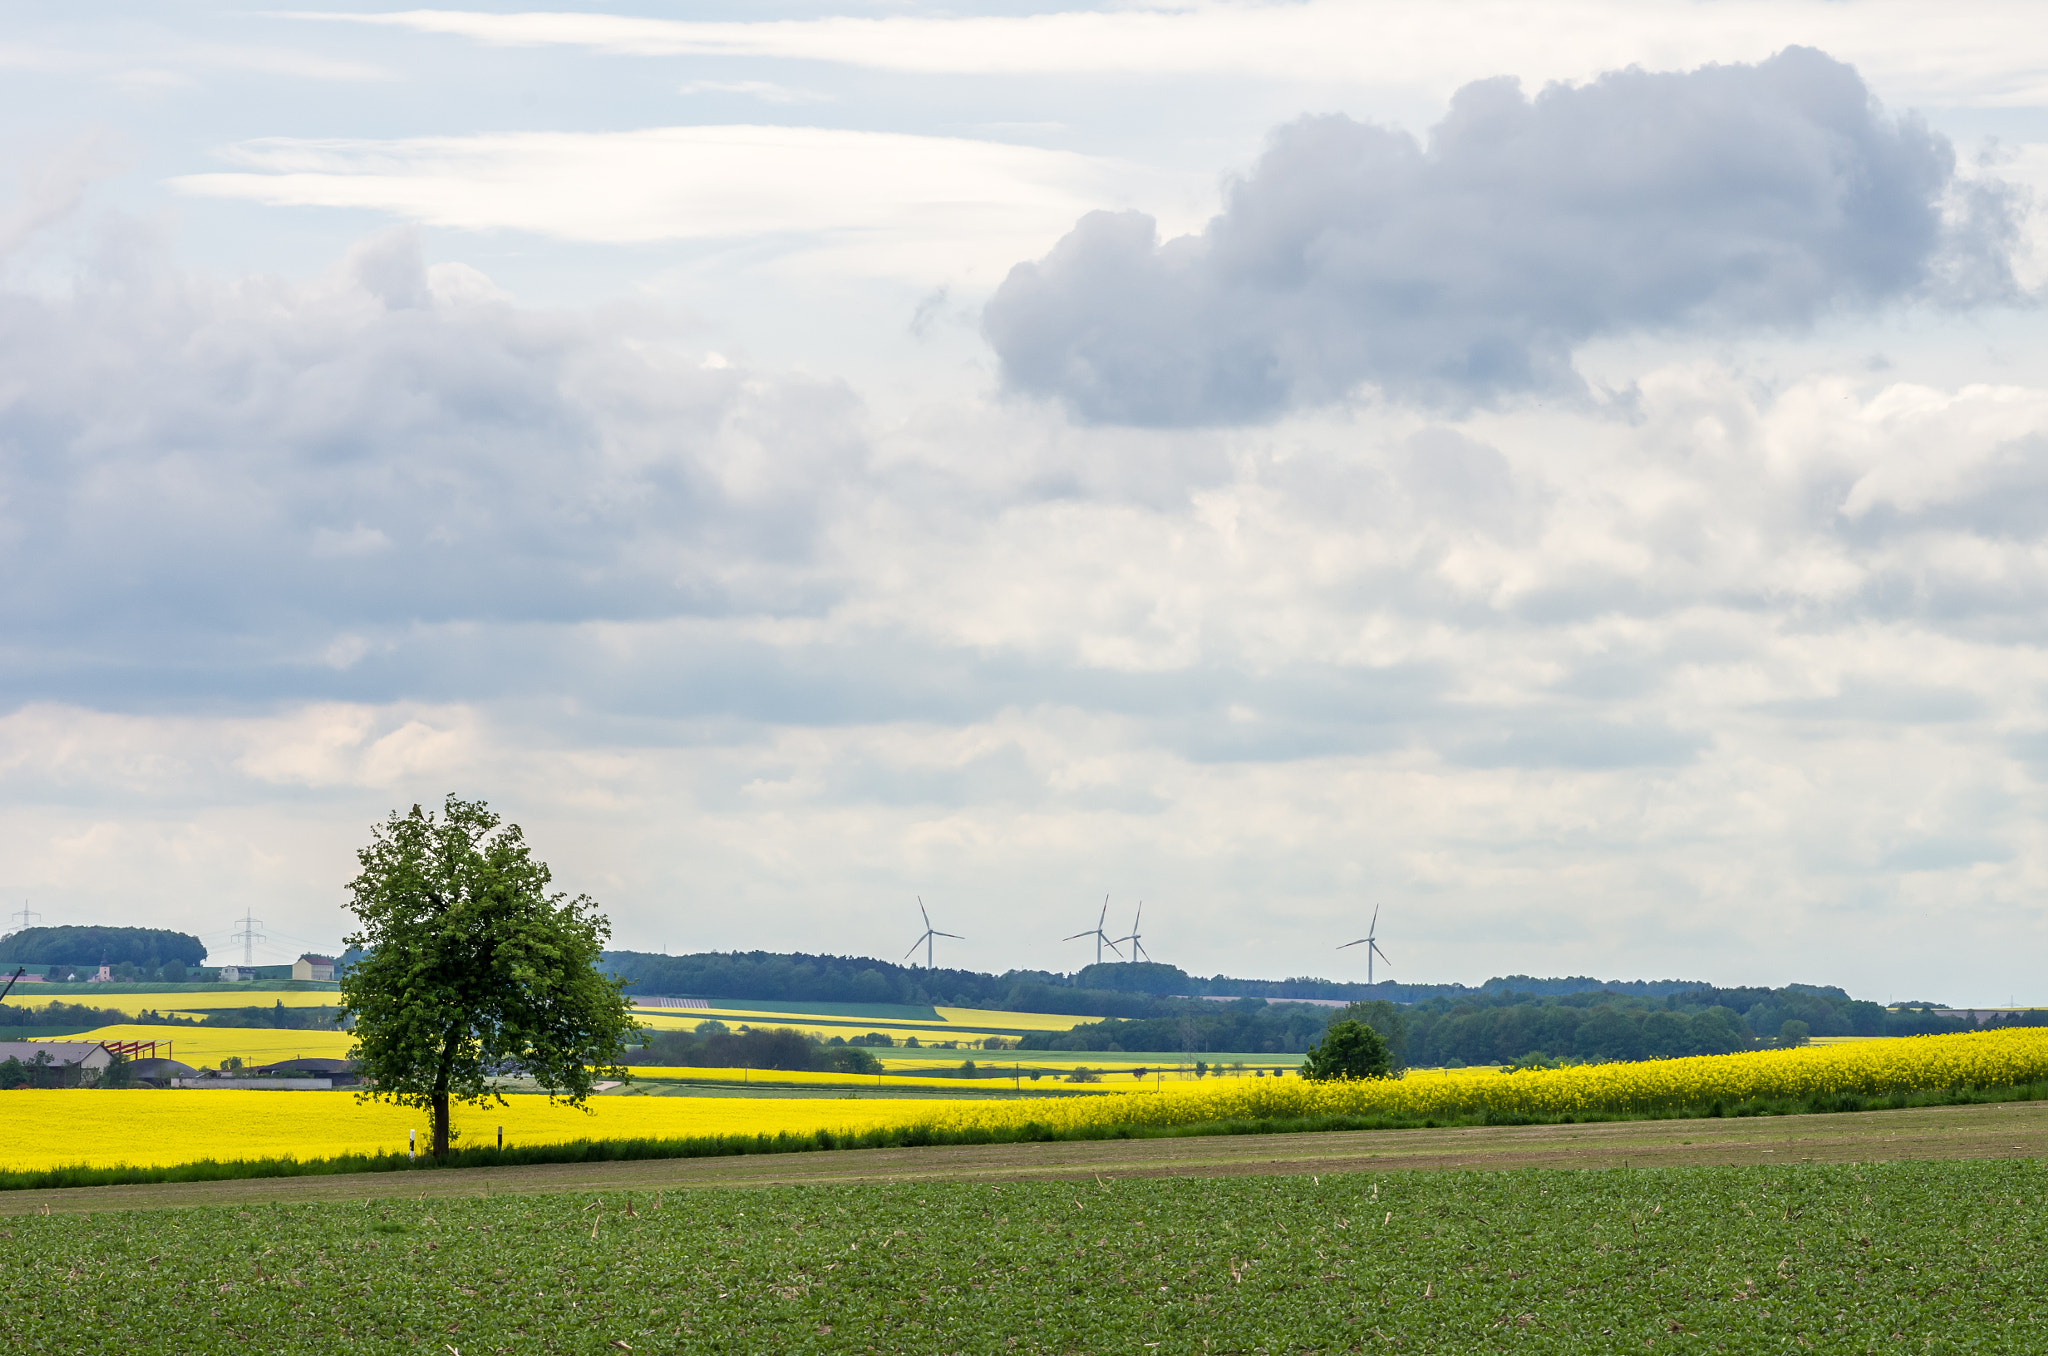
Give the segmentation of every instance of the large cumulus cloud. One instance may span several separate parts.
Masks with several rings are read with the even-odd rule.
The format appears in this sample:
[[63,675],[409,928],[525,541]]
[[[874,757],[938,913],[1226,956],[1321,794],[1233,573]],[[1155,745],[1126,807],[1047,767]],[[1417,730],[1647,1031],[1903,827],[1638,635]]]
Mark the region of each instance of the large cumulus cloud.
[[1995,184],[1957,192],[1953,147],[1917,118],[1885,116],[1854,69],[1811,49],[1791,48],[1762,63],[1710,66],[1687,73],[1611,72],[1584,86],[1553,85],[1530,99],[1507,77],[1466,85],[1427,139],[1333,114],[1284,126],[1202,234],[1159,242],[1153,219],[1133,212],[1089,214],[1042,261],[1018,265],[988,304],[983,322],[1011,389],[1059,398],[1086,421],[1169,426],[1261,420],[1293,406],[1338,398],[1362,382],[1425,404],[1462,405],[1515,392],[1573,390],[1572,349],[1592,337],[1645,328],[1802,326],[1829,312],[1933,293],[1972,299],[2011,292],[2012,199]]

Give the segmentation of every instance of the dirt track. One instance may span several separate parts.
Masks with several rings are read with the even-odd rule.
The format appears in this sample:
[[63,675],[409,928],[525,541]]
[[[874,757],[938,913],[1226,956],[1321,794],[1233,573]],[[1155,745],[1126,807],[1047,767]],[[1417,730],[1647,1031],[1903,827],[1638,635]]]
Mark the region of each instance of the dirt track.
[[1749,1119],[1629,1122],[1591,1125],[1441,1129],[822,1152],[783,1155],[265,1179],[0,1193],[0,1214],[13,1214],[377,1198],[582,1191],[655,1190],[915,1180],[1046,1180],[1141,1176],[1216,1176],[1418,1170],[1591,1169],[1928,1159],[2048,1157],[2048,1103],[2018,1104]]

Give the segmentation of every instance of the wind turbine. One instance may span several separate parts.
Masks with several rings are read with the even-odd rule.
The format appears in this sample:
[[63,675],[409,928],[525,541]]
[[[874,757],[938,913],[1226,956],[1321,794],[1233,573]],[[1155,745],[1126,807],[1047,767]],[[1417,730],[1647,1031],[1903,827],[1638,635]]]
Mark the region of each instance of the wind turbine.
[[1101,963],[1101,949],[1105,943],[1122,958],[1121,952],[1117,950],[1117,939],[1108,939],[1103,925],[1106,920],[1106,914],[1108,899],[1107,894],[1098,922],[1098,928],[1074,934],[1061,940],[1073,940],[1092,936],[1096,942],[1096,965]]
[[918,904],[926,926],[925,932],[904,955],[907,960],[914,952],[918,943],[927,946],[927,970],[933,969],[932,957],[933,938],[943,936],[964,941],[960,935],[941,932],[935,929],[931,924],[920,897],[918,897]]
[[1384,953],[1379,947],[1376,940],[1376,925],[1379,908],[1376,904],[1374,915],[1366,937],[1340,945],[1339,950],[1362,944],[1368,945],[1368,985],[1373,984],[1373,957],[1376,952],[1380,959],[1386,960]]
[[1150,958],[1142,946],[1139,924],[1142,917],[1142,901],[1140,901],[1133,925],[1133,932],[1124,938],[1113,940],[1118,941],[1130,942],[1133,946],[1133,961],[1141,958],[1148,962]]

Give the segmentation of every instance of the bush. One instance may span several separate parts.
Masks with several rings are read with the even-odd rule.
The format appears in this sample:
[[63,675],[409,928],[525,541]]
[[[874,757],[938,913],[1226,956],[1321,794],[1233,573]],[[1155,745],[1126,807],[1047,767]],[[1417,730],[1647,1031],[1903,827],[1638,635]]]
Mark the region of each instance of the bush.
[[1310,1050],[1301,1067],[1301,1077],[1314,1080],[1347,1079],[1384,1079],[1392,1074],[1392,1058],[1385,1039],[1374,1028],[1356,1020],[1344,1020],[1333,1024],[1319,1043]]
[[883,1067],[878,1059],[858,1045],[847,1045],[831,1049],[831,1063],[837,1071],[856,1074],[880,1074]]

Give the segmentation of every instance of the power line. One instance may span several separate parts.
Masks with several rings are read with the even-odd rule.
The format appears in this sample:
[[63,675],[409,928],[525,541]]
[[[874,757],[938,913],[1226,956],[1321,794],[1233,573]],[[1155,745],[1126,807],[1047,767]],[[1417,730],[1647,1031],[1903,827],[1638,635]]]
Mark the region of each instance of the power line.
[[23,930],[31,925],[31,919],[40,922],[43,916],[38,912],[29,909],[25,899],[23,909],[17,913],[9,915],[9,922],[19,921]]

